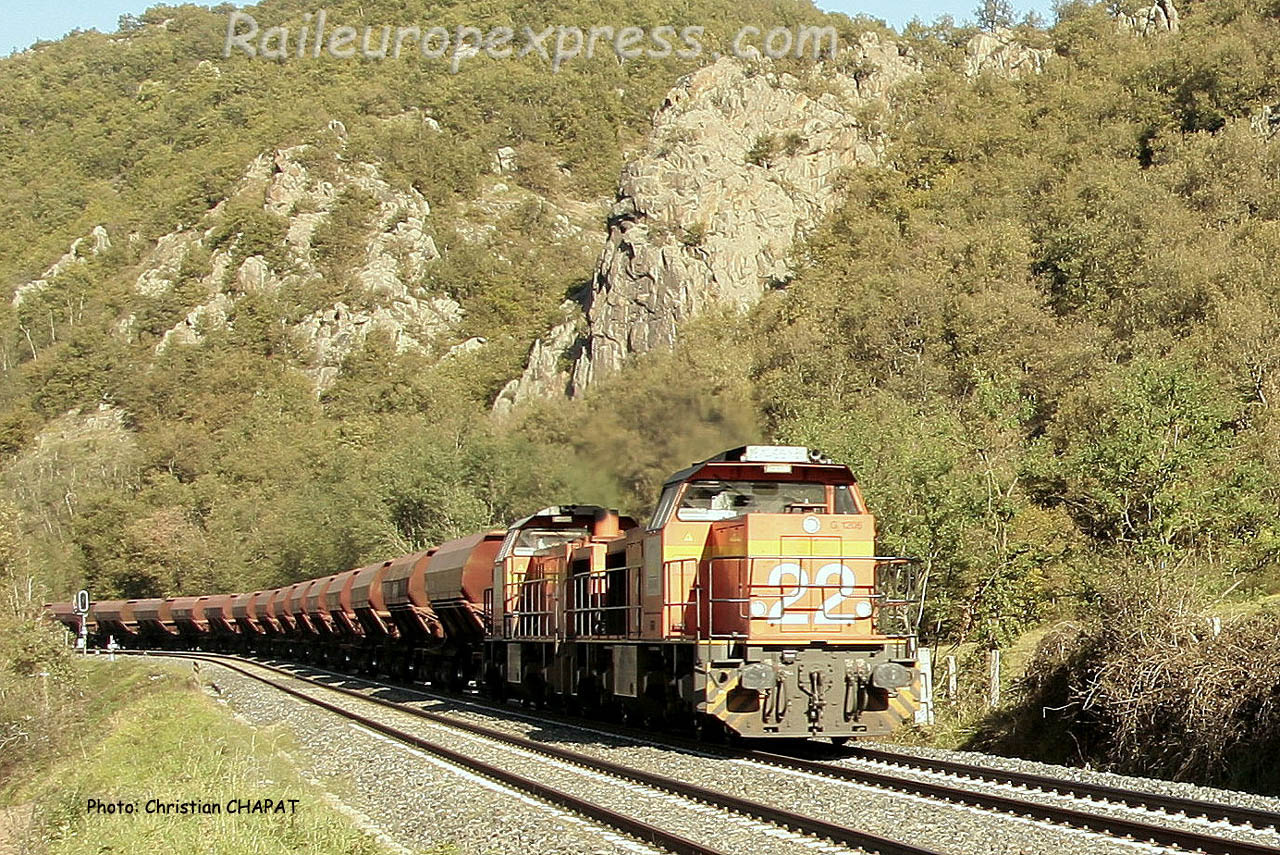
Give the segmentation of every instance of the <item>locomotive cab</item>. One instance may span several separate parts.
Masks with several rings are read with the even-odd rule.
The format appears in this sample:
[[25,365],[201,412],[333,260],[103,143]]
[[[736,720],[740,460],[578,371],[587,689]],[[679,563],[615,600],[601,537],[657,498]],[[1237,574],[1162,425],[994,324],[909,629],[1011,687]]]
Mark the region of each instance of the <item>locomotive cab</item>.
[[638,530],[636,521],[613,510],[593,505],[551,506],[511,524],[493,561],[493,587],[484,593],[490,636],[500,643],[493,647],[486,680],[497,694],[505,694],[508,684],[521,686],[525,694],[537,701],[549,695],[594,695],[591,687],[609,682],[604,676],[613,652],[601,641],[623,638],[636,623],[631,570],[626,565],[628,537]]
[[700,711],[745,736],[803,733],[841,738],[887,732],[914,716],[918,678],[910,619],[913,586],[887,585],[909,576],[905,561],[875,555],[875,524],[851,471],[799,446],[748,446],[725,452],[674,475],[668,481],[645,537],[642,619],[646,636],[667,641],[694,640],[696,654],[688,681]]
[[560,616],[555,607],[559,600],[555,589],[562,573],[556,568],[575,561],[564,549],[570,544],[608,541],[636,528],[636,521],[613,510],[593,505],[565,505],[548,507],[515,522],[509,527],[495,558],[493,569],[493,587],[485,593],[486,623],[491,633],[505,637],[552,637],[560,629]]

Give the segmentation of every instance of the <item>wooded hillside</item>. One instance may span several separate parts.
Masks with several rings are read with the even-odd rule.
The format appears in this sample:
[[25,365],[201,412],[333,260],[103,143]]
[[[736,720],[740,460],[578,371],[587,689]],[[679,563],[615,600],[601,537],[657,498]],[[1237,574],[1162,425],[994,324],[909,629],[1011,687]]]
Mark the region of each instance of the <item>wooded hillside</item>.
[[[217,57],[227,9],[155,8],[116,35],[82,34],[1,61],[0,275],[15,291],[36,279],[80,236],[82,259],[0,311],[0,445],[5,489],[29,564],[59,595],[85,583],[104,597],[278,585],[493,524],[555,499],[599,500],[642,513],[662,476],[691,459],[747,439],[810,443],[855,466],[881,522],[885,549],[922,557],[931,573],[930,635],[1002,644],[1039,620],[1093,602],[1117,575],[1184,571],[1210,591],[1255,598],[1276,591],[1278,300],[1280,151],[1273,140],[1280,20],[1267,3],[1207,0],[1182,9],[1180,31],[1137,36],[1102,5],[1066,4],[1051,27],[1018,31],[1024,44],[1049,51],[1038,74],[965,74],[971,28],[916,25],[897,38],[924,70],[896,92],[893,109],[859,117],[884,132],[884,164],[849,169],[837,211],[796,245],[795,271],[750,312],[715,312],[685,324],[676,350],[643,355],[581,400],[536,401],[499,420],[488,415],[498,389],[521,371],[531,344],[587,282],[618,172],[671,85],[695,64],[675,60],[580,63],[553,75],[535,59],[467,65],[458,76],[425,64],[360,62],[315,65]],[[312,181],[342,185],[367,164],[393,199],[423,198],[440,256],[408,285],[422,298],[456,301],[462,319],[428,347],[404,349],[373,332],[346,353],[319,391],[292,330],[339,299],[362,305],[350,271],[386,198],[342,191],[308,244],[322,288],[291,288],[286,233],[303,207],[273,215],[245,168],[259,156],[307,143],[296,159]],[[544,19],[698,23],[723,34],[743,20],[835,22],[846,39],[869,26],[791,3],[704,3],[538,7]],[[224,327],[200,328],[192,346],[158,347],[196,303],[211,256],[222,250],[237,264],[256,253],[280,269],[285,286],[239,292]],[[215,224],[213,243],[173,264],[171,290],[148,295],[134,281],[158,239],[195,222]],[[493,191],[494,152],[510,145],[518,163]],[[371,21],[413,17],[396,4],[363,4]],[[447,26],[478,12],[460,4],[431,10]],[[302,14],[303,4],[265,3],[263,19]],[[509,24],[529,10],[515,5],[483,12]],[[93,227],[104,226],[110,245],[94,246]],[[483,352],[454,347],[483,338]],[[356,3],[329,9],[356,18]]]

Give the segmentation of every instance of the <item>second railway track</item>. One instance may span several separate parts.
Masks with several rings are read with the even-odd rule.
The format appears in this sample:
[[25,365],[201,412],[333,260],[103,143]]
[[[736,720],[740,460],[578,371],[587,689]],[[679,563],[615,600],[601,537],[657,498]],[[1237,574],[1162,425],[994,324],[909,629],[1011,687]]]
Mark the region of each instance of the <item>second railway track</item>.
[[852,756],[891,766],[950,775],[1103,802],[1113,803],[1174,816],[1201,817],[1207,820],[1247,826],[1257,829],[1280,829],[1280,813],[1251,807],[1131,789],[1100,783],[1071,780],[1035,773],[943,759],[923,757],[894,751],[858,746]]

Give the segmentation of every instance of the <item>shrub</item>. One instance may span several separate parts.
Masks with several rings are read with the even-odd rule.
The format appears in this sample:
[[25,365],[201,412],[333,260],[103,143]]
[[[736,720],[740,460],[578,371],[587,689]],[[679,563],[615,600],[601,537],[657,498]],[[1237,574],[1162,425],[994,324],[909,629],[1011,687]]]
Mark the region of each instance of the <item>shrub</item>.
[[1027,671],[1025,715],[1061,725],[1086,759],[1123,772],[1205,782],[1280,793],[1280,774],[1268,760],[1280,747],[1280,611],[1270,608],[1216,622],[1193,567],[1141,566],[1122,568],[1100,598],[1099,617],[1082,624],[1063,624],[1043,639]]
[[745,155],[745,160],[748,164],[768,168],[773,165],[773,160],[781,149],[781,145],[776,135],[770,134],[765,134],[758,137],[753,145]]
[[679,237],[680,241],[684,246],[692,248],[702,246],[705,242],[707,234],[707,227],[705,222],[700,221],[691,224],[687,227],[683,229]]

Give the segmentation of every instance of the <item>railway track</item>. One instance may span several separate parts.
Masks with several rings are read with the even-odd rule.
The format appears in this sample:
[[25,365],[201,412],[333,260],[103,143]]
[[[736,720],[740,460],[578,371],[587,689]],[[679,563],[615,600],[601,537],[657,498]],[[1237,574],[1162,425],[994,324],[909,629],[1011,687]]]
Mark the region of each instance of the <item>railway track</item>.
[[1176,816],[1201,817],[1207,820],[1247,826],[1257,829],[1280,829],[1280,813],[1230,804],[1134,790],[1098,783],[1072,781],[1039,774],[942,759],[920,757],[893,751],[858,746],[852,749],[852,756],[892,766],[968,778],[1101,802],[1117,804]]
[[[664,736],[660,744],[836,780],[1073,827],[1118,838],[1211,855],[1280,855],[1280,846],[1221,836],[1221,829],[1206,832],[1098,813],[1100,805],[1162,813],[1175,820],[1180,815],[1239,826],[1243,830],[1280,829],[1280,814],[1251,808],[1068,780],[953,761],[918,758],[878,749],[853,748],[851,756],[891,767],[886,771],[841,765],[761,750],[715,745]],[[753,817],[873,851],[915,853],[929,851],[895,841],[837,836],[863,833],[778,809],[619,765],[437,713],[378,698],[344,686],[332,686],[275,665],[253,662],[256,666],[437,722],[544,754],[674,792],[676,787],[690,789],[695,799]],[[1027,796],[983,791],[949,780],[926,781],[892,772],[892,767],[1014,787],[1090,801],[1088,808],[1043,803]],[[345,679],[412,692],[427,699],[458,700],[450,695],[316,669]],[[534,719],[562,726],[599,730],[599,723],[541,714]],[[653,733],[610,725],[609,734],[654,744]],[[511,708],[469,698],[465,702],[500,715],[512,715]],[[231,668],[232,664],[206,654],[174,654],[196,658],[211,658]]]
[[[894,767],[1014,787],[1090,802],[1088,807],[1077,808],[1044,803],[1024,796],[985,792],[947,781],[924,781],[888,771],[843,766],[756,749],[736,748],[665,736],[661,744],[702,752],[710,752],[763,765],[1017,815],[1122,838],[1213,855],[1280,855],[1280,846],[1222,837],[1220,833],[1195,831],[1099,813],[1097,807],[1112,806],[1162,814],[1170,818],[1195,817],[1252,830],[1280,830],[1280,813],[1242,806],[1162,794],[948,760],[920,758],[882,749],[852,748],[850,756]],[[565,726],[599,729],[599,722],[584,722],[565,716],[540,714],[538,718]],[[654,734],[632,728],[610,726],[611,734],[652,743]],[[512,714],[509,707],[470,698],[466,701],[501,714]],[[453,697],[402,684],[386,684],[427,697],[446,698]]]
[[646,822],[447,747],[298,690],[251,670],[255,667],[323,690],[348,696],[494,742],[639,785],[692,802],[735,813],[784,829],[853,849],[885,855],[941,855],[936,850],[894,840],[791,811],[514,735],[506,732],[368,695],[355,689],[327,684],[274,665],[215,654],[155,651],[144,655],[209,661],[357,723],[373,731],[432,754],[450,762],[611,827],[637,839],[681,855],[727,855],[723,851],[673,833],[653,823]]
[[[1122,838],[1213,855],[1280,855],[1280,846],[1254,842],[1097,812],[1098,803],[1091,809],[1050,804],[1021,796],[976,790],[947,781],[932,782],[863,768],[850,767],[759,751],[744,751],[740,756],[753,761],[832,778],[861,783],[1098,832]],[[1180,811],[1188,816],[1206,816],[1254,829],[1275,828],[1280,816],[1262,811],[1188,799],[1161,796],[1115,787],[1080,785],[1075,782],[1027,774],[1026,779],[1038,782],[1033,788],[1045,792],[1163,813],[1174,818]],[[1028,786],[1021,773],[986,775],[988,768],[940,761],[931,771],[1000,783]],[[924,769],[929,767],[908,762],[903,765]],[[900,755],[884,751],[896,760]]]

